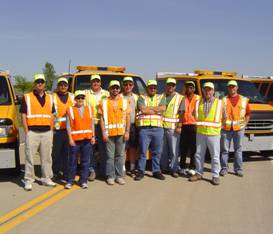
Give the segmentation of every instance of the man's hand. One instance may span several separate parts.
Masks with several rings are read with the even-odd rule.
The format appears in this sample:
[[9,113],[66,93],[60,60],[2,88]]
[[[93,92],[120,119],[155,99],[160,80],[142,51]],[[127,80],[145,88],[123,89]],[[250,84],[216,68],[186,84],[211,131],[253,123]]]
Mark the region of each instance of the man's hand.
[[176,127],[175,131],[177,134],[181,134],[182,128],[183,127],[178,127],[180,126]]
[[108,142],[109,139],[107,135],[105,134],[103,134],[103,140],[104,142]]
[[93,136],[90,141],[90,142],[93,146],[96,142],[96,140],[94,136]]
[[72,140],[69,140],[69,145],[71,146],[75,146],[76,145],[74,140],[70,139]]
[[123,137],[124,142],[128,141],[129,139],[129,132],[127,131],[125,131],[125,133]]

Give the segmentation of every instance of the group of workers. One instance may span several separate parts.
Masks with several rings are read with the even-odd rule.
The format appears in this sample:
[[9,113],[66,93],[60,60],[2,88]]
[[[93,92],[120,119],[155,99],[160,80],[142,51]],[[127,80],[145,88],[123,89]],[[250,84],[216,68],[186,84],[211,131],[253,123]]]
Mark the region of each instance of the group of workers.
[[[174,177],[185,176],[189,177],[189,181],[198,181],[203,177],[204,159],[208,148],[211,159],[212,185],[220,185],[219,175],[224,176],[228,173],[228,163],[230,146],[233,140],[234,156],[234,171],[237,176],[243,177],[242,158],[242,143],[245,127],[250,119],[249,99],[238,94],[238,83],[234,80],[229,81],[227,85],[228,95],[220,100],[214,94],[214,84],[208,81],[202,86],[203,96],[195,94],[195,81],[185,81],[185,97],[176,91],[176,80],[172,78],[167,78],[164,94],[157,94],[157,80],[147,80],[146,94],[139,96],[133,93],[134,81],[132,77],[124,77],[121,84],[116,80],[111,80],[107,91],[101,88],[101,76],[96,74],[90,76],[91,90],[77,90],[74,94],[68,93],[68,80],[62,76],[57,82],[57,91],[53,94],[45,93],[45,84],[46,80],[44,74],[35,74],[34,79],[34,87],[33,91],[24,95],[20,110],[26,138],[25,145],[25,164],[24,187],[27,191],[32,190],[32,184],[35,180],[34,167],[34,157],[39,151],[41,162],[41,183],[47,186],[57,186],[52,177],[65,180],[65,188],[70,189],[75,182],[76,173],[79,167],[79,184],[83,189],[88,188],[88,181],[94,181],[98,172],[104,176],[108,185],[125,184],[125,159],[127,154],[130,163],[127,173],[133,176],[136,181],[142,180],[145,175],[147,154],[151,154],[152,176],[160,180],[165,180],[164,174],[170,174]],[[190,159],[189,167],[185,161],[189,153]]]

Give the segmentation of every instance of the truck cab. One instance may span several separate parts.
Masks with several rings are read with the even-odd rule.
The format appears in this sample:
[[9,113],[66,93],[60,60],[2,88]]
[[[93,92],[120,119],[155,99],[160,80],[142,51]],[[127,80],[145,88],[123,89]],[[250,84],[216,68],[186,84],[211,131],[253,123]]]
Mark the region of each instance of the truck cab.
[[0,172],[8,171],[14,174],[19,174],[20,172],[19,144],[19,140],[17,122],[16,109],[16,105],[18,102],[13,88],[10,81],[10,77],[7,71],[0,71]]
[[202,97],[202,87],[205,82],[213,82],[215,86],[215,94],[219,99],[227,95],[227,82],[230,80],[236,80],[239,88],[238,92],[242,95],[248,97],[250,106],[251,114],[250,120],[245,130],[245,135],[243,141],[243,151],[262,151],[265,155],[272,154],[273,146],[273,107],[267,103],[263,96],[259,92],[254,84],[250,80],[240,77],[238,77],[236,72],[229,72],[209,71],[197,70],[192,73],[183,73],[161,72],[157,72],[158,88],[158,92],[164,92],[165,80],[170,77],[177,79],[177,91],[184,95],[184,85],[185,81],[190,80],[194,81],[196,86],[196,93]]
[[143,94],[145,91],[146,87],[144,82],[142,78],[138,75],[131,73],[125,73],[126,68],[124,67],[120,67],[110,66],[106,67],[94,66],[77,66],[77,70],[76,74],[75,72],[71,81],[71,92],[74,92],[73,93],[77,90],[85,90],[90,89],[90,76],[94,74],[96,74],[100,75],[101,79],[101,87],[104,89],[108,90],[108,86],[110,81],[113,80],[118,80],[122,86],[122,81],[124,77],[129,76],[133,77],[134,83],[134,87],[133,92],[137,94]]
[[273,105],[273,76],[242,76],[245,78],[250,80],[257,88],[261,94],[263,96],[264,96],[266,100],[269,104]]

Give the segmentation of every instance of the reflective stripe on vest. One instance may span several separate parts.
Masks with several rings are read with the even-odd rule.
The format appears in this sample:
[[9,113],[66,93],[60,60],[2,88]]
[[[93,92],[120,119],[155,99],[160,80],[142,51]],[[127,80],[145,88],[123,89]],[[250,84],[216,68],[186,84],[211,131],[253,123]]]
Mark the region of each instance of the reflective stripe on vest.
[[173,97],[171,101],[169,103],[166,109],[163,114],[163,126],[164,128],[175,129],[176,127],[176,123],[180,122],[179,121],[178,111],[181,101],[183,97],[177,93],[173,96]]
[[[248,98],[244,97],[240,95],[239,98],[239,99],[235,106],[233,106],[227,97],[224,97],[223,100],[225,113],[225,117],[223,123],[223,129],[227,131],[230,131],[231,129],[235,131],[238,131],[244,128],[245,126],[245,121],[246,107],[248,102]],[[230,112],[230,113],[227,112],[231,111]]]
[[109,113],[108,106],[109,99],[103,99],[102,102],[103,113],[105,132],[107,136],[110,136],[122,135],[125,133],[126,121],[126,112],[128,105],[127,106],[128,101],[121,95],[120,96],[122,104],[122,113],[119,113],[118,114],[119,108],[117,108],[117,116],[119,116],[121,114],[121,118],[120,118],[116,121],[120,121],[122,122],[114,123],[110,123],[111,120],[109,119],[110,117]]
[[196,117],[197,133],[205,135],[220,135],[221,129],[222,108],[222,101],[216,98],[209,111],[208,115],[205,118],[204,111],[204,104],[203,100],[201,101],[200,102],[197,108],[196,112],[197,116]]
[[189,103],[189,99],[185,96],[184,98],[185,112],[184,112],[182,121],[183,125],[196,125],[196,120],[194,114],[194,110],[196,110],[196,106],[200,105],[199,104],[200,98],[200,96],[195,94],[194,95]]
[[[53,96],[53,101],[55,109],[55,113],[54,126],[55,129],[65,129],[66,127],[66,120],[65,113],[66,115],[66,110],[62,109],[60,112],[59,107],[59,105],[61,105],[68,108],[68,107],[73,105],[74,99],[74,98],[73,94],[69,93],[68,94],[68,98],[66,103],[62,103],[59,97],[58,97],[57,93],[54,93]],[[57,99],[59,99],[60,100],[59,104]]]
[[25,99],[27,107],[27,115],[26,113],[27,122],[28,126],[51,126],[52,122],[52,111],[53,99],[51,95],[50,94],[46,94],[45,99],[45,103],[42,107],[36,96],[32,93],[27,93],[29,94],[25,94]]
[[[162,127],[163,125],[162,121],[162,117],[161,113],[155,114],[150,115],[144,114],[140,111],[136,114],[136,126],[147,126]],[[153,99],[152,102],[149,101],[150,97],[146,96],[142,96],[142,97],[144,100],[144,105],[148,107],[153,107],[158,106],[163,96],[164,95],[158,95],[156,94]]]

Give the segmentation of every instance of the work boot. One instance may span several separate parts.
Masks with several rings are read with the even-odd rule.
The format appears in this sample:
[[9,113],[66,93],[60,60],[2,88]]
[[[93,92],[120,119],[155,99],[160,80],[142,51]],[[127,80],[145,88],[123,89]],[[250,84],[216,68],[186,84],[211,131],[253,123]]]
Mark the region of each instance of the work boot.
[[42,184],[45,186],[52,187],[56,187],[56,183],[54,183],[51,179],[47,178],[46,179],[42,179]]
[[24,184],[25,182],[24,189],[27,191],[31,191],[32,189],[32,183],[29,181],[25,181]]
[[165,176],[160,172],[154,172],[153,175],[154,178],[161,180],[165,180]]
[[126,182],[125,181],[123,178],[119,177],[120,178],[116,178],[115,181],[117,184],[121,185],[125,185]]
[[234,173],[237,175],[235,176],[242,177],[243,177],[243,172],[242,171],[238,171]]
[[135,179],[135,181],[139,181],[143,179],[144,177],[144,173],[140,172],[137,172]]
[[219,185],[220,183],[220,178],[218,177],[213,177],[211,183],[214,185]]
[[195,182],[202,179],[202,175],[198,174],[195,174],[193,175],[189,178],[190,183],[191,182]]
[[228,173],[226,169],[221,169],[220,174],[219,172],[220,176],[221,176],[225,177],[223,176],[227,175],[227,173]]
[[106,182],[107,182],[108,185],[114,185],[115,183],[115,182],[114,178],[109,178],[111,177],[107,178]]
[[172,172],[171,175],[172,177],[177,178],[179,177],[179,174],[176,172]]

